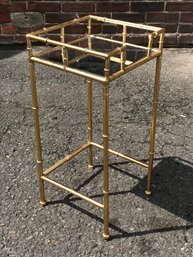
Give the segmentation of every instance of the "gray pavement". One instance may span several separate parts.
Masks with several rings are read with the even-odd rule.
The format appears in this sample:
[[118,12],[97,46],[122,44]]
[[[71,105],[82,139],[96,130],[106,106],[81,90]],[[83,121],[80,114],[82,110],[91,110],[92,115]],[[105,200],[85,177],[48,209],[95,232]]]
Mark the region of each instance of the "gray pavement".
[[[102,211],[46,183],[46,197],[49,204],[44,208],[40,207],[38,202],[39,194],[34,148],[34,134],[29,81],[29,75],[26,51],[0,50],[0,117],[1,121],[0,132],[0,196],[1,200],[0,215],[0,257],[7,257],[80,257],[103,257],[107,256],[124,257],[130,256],[135,257],[145,256],[150,257],[186,257],[193,256],[193,100],[193,49],[165,49],[163,60],[156,141],[153,184],[153,194],[148,200],[144,194],[146,175],[146,170],[119,158],[110,157],[110,224],[111,240],[105,242],[102,237],[103,220]],[[83,79],[73,75],[65,74],[56,70],[37,65],[37,81],[39,98],[44,164],[45,168],[59,160],[86,141],[87,117],[87,88]],[[112,148],[141,159],[147,159],[148,155],[149,130],[151,117],[152,93],[154,76],[155,62],[154,61],[118,79],[111,84],[110,93],[110,144]],[[102,160],[100,151],[96,151],[94,156],[95,168],[92,172],[87,169],[87,153],[81,154],[66,165],[60,168],[51,176],[65,184],[91,196],[94,200],[102,201]],[[101,141],[102,115],[101,87],[100,83],[94,83],[94,137],[95,141]]]

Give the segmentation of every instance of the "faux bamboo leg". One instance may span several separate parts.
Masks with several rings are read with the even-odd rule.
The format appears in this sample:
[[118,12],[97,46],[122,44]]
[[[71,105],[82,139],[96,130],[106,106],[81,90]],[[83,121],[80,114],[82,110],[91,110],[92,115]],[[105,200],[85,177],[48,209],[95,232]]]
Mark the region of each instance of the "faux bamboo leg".
[[[92,141],[92,80],[87,80],[88,84],[88,143],[91,143]],[[93,152],[92,145],[90,145],[89,148],[88,165],[89,168],[93,168]]]
[[149,160],[148,167],[147,182],[147,186],[145,191],[146,195],[151,195],[152,191],[151,191],[152,173],[153,166],[154,150],[155,139],[156,125],[156,120],[158,103],[158,99],[159,89],[160,80],[161,62],[162,57],[161,55],[157,57],[156,62],[156,71],[154,89],[153,105],[152,122],[150,136],[150,141]]
[[41,150],[41,141],[40,136],[39,119],[38,109],[37,96],[36,86],[35,71],[35,66],[33,62],[29,61],[30,69],[31,88],[32,96],[32,107],[34,119],[35,131],[36,149],[36,157],[38,168],[39,185],[40,191],[40,204],[43,206],[47,205],[46,204],[44,188],[44,182],[41,177],[42,177],[43,173],[42,159]]
[[104,172],[103,183],[104,203],[104,227],[103,238],[105,239],[109,239],[110,236],[109,231],[109,220],[108,222],[109,216],[109,183],[108,164],[108,158],[109,138],[109,85],[108,83],[104,83],[103,88],[103,148],[103,166]]

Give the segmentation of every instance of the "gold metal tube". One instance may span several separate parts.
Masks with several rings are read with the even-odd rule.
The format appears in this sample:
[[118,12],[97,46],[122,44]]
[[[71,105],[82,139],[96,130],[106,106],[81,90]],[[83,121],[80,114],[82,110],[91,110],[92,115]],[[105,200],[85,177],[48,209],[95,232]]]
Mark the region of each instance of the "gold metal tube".
[[27,38],[29,38],[42,42],[53,45],[57,46],[66,47],[70,49],[77,50],[81,52],[91,54],[98,57],[108,57],[108,54],[101,52],[85,48],[80,47],[73,45],[65,43],[61,43],[61,42],[38,36],[30,34],[29,35],[28,33]]
[[50,61],[40,58],[34,56],[30,58],[32,59],[31,60],[34,62],[35,62],[46,65],[52,67],[62,70],[64,70],[64,66],[60,64],[55,63],[51,61]]
[[126,46],[121,46],[123,47],[118,47],[110,52],[108,53],[108,57],[110,57],[120,53],[125,50]]
[[52,67],[62,70],[64,70],[72,73],[78,75],[82,76],[86,78],[92,79],[100,82],[105,82],[105,78],[101,76],[97,75],[91,73],[76,69],[68,67],[67,66],[65,70],[64,67],[65,66],[52,62],[53,61],[49,61],[39,58],[35,57],[31,57],[31,60],[39,63],[42,64]]
[[105,80],[105,78],[99,75],[97,75],[84,71],[68,67],[67,66],[66,71],[82,76],[86,78],[92,79],[100,82],[104,82]]
[[87,39],[88,38],[87,34],[86,36],[84,36],[74,40],[68,42],[68,44],[75,44]]
[[77,56],[73,58],[68,61],[68,64],[71,64],[77,62],[82,59],[88,56],[88,54],[83,54],[85,53],[82,54]]
[[[91,38],[96,39],[97,39],[109,42],[116,43],[122,45],[123,43],[122,41],[114,40],[115,39],[106,38],[94,35],[91,35]],[[125,43],[126,46],[130,46],[135,48],[144,49],[148,49],[148,48],[147,46],[143,46],[135,44],[129,43]],[[158,50],[154,48],[154,49],[151,50],[156,51]]]
[[66,69],[66,68],[68,65],[68,52],[66,47],[63,47],[62,50],[62,57],[63,55],[62,59],[64,66],[65,71]]
[[149,161],[147,179],[147,186],[145,191],[146,195],[151,195],[151,189],[152,173],[153,165],[154,151],[155,139],[156,125],[157,111],[158,105],[158,101],[159,87],[160,81],[161,63],[162,55],[161,55],[157,57],[156,64],[156,70],[154,87],[153,106],[152,118],[152,122],[150,136],[150,142],[149,157]]
[[162,51],[163,47],[164,39],[165,29],[160,35],[159,48],[160,51]]
[[60,39],[61,37],[61,42],[64,43],[65,41],[65,28],[63,26],[61,29]]
[[109,178],[108,163],[108,159],[109,139],[109,85],[108,83],[104,83],[103,86],[103,170],[103,184],[104,204],[104,225],[103,238],[105,239],[109,239],[110,236],[109,231]]
[[[110,60],[114,62],[120,63],[121,65],[122,61],[121,58],[113,57],[111,57]],[[127,61],[126,59],[125,64],[128,65],[129,65],[133,63],[132,61]],[[125,71],[121,71],[122,73]]]
[[92,49],[92,48],[91,39],[92,41],[91,37],[92,27],[91,23],[91,19],[89,16],[88,23],[88,27],[87,25],[88,31],[88,49]]
[[[62,61],[64,65],[64,68],[65,70],[66,66],[68,66],[68,64],[67,51],[65,47],[61,47],[61,51]],[[65,41],[65,29],[63,26],[61,29],[61,33],[60,35],[61,39],[61,43],[64,43]]]
[[110,70],[110,57],[109,57],[105,59],[105,63],[104,74],[106,82],[108,82],[109,78]]
[[42,173],[45,175],[48,175],[49,174],[57,168],[61,166],[63,164],[68,161],[72,158],[77,155],[84,150],[89,147],[90,144],[85,144],[79,148],[75,151],[69,155],[68,155],[63,159],[59,161]]
[[34,57],[40,57],[46,54],[51,53],[55,51],[59,50],[62,48],[60,46],[56,46],[58,47],[47,48],[43,50],[38,51],[34,53],[33,54]]
[[150,57],[151,55],[152,50],[153,38],[153,33],[152,33],[148,35],[148,47],[147,56]]
[[89,168],[93,168],[93,151],[91,143],[92,141],[92,80],[87,80],[88,86],[88,137],[89,151],[88,166]]
[[62,189],[74,195],[75,195],[80,198],[87,201],[88,202],[100,208],[104,208],[103,204],[100,203],[84,195],[83,194],[76,191],[72,189],[61,184],[54,180],[44,176],[42,176],[42,179]]
[[127,29],[126,25],[123,25],[122,40],[123,46],[125,46],[125,49],[121,52],[121,69],[123,72],[125,68],[126,54],[126,45],[125,45],[126,43],[127,33]]
[[46,205],[45,194],[44,186],[44,182],[41,177],[43,174],[42,156],[41,149],[41,140],[40,136],[39,119],[38,108],[37,93],[36,86],[35,69],[35,65],[31,60],[32,52],[31,43],[29,39],[27,41],[27,46],[29,57],[30,78],[31,82],[31,86],[32,102],[32,107],[34,119],[35,131],[36,151],[36,157],[38,168],[39,185],[40,193],[40,203],[43,207],[44,206]]
[[[109,153],[110,153],[117,156],[125,159],[139,165],[143,167],[148,168],[148,164],[145,163],[132,157],[126,155],[118,152],[111,149],[108,149]],[[102,149],[104,149],[104,146],[101,145],[93,142],[91,144],[96,147]]]
[[114,24],[121,25],[125,25],[129,27],[137,28],[146,30],[155,31],[158,33],[160,33],[164,30],[161,28],[152,26],[141,24],[134,23],[122,21],[108,18],[101,17],[93,15],[88,15],[92,18],[91,19],[104,22]]

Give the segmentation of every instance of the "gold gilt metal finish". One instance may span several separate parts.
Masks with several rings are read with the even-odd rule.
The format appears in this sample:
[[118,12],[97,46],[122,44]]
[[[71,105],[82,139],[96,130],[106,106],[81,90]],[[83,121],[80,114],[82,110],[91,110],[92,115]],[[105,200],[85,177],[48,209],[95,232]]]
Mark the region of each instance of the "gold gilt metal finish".
[[[38,172],[40,192],[40,204],[44,206],[46,203],[44,188],[44,181],[48,182],[93,204],[98,207],[103,209],[104,217],[104,228],[103,235],[104,239],[110,238],[109,227],[109,178],[108,165],[109,153],[125,159],[148,169],[147,178],[147,186],[145,192],[147,195],[151,195],[151,185],[153,164],[156,123],[160,77],[161,64],[163,45],[164,33],[164,29],[146,25],[121,21],[90,15],[84,17],[43,29],[26,35],[27,39],[27,46],[30,72],[32,99],[32,108],[34,117],[36,148],[36,157],[38,168]],[[81,76],[87,79],[88,91],[88,142],[49,168],[43,171],[42,160],[40,131],[36,85],[35,70],[35,62]],[[155,77],[153,101],[152,122],[150,134],[150,138],[149,159],[147,163],[113,150],[109,148],[109,83],[132,70],[144,64],[155,58],[156,58],[156,70]],[[96,201],[48,177],[50,173],[84,150],[88,149],[88,167],[93,169],[93,147],[97,147],[103,151],[103,204]],[[92,107],[92,80],[102,82],[103,88],[103,145],[93,142]],[[98,35],[92,34],[92,21],[110,24],[122,27],[122,41]],[[70,65],[77,62],[89,56],[95,57],[104,60],[104,75],[98,75],[88,71],[75,68]],[[66,42],[65,32],[68,27],[79,24],[87,22],[87,34],[70,42]],[[128,28],[143,30],[148,34],[147,38],[148,44],[144,46],[127,42]],[[109,52],[104,52],[94,49],[93,44],[96,39],[118,45]],[[133,62],[127,58],[127,47],[146,51],[146,55],[142,58]],[[44,55],[53,53],[60,50],[62,63],[58,63],[44,58]],[[32,44],[33,41],[45,44],[45,49],[33,51]],[[49,34],[55,31],[59,31],[60,41],[50,39]],[[119,64],[120,68],[118,71],[112,72],[111,67],[112,62]],[[75,56],[69,58],[69,51],[77,52]],[[153,47],[154,40],[158,41],[158,48]],[[86,41],[87,46],[82,47],[81,43]]]

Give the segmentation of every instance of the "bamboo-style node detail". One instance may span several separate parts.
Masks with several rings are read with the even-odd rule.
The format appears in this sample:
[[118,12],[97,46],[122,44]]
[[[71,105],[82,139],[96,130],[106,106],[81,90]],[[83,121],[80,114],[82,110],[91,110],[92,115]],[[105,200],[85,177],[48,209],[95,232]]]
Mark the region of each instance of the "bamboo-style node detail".
[[[107,240],[110,236],[109,225],[109,156],[114,155],[147,169],[147,184],[145,192],[149,197],[152,194],[151,187],[154,152],[158,99],[160,79],[161,61],[162,57],[164,36],[164,29],[162,28],[118,20],[93,15],[89,15],[49,27],[30,33],[26,35],[29,66],[30,71],[32,102],[32,107],[34,119],[36,151],[36,159],[38,172],[40,195],[40,205],[46,206],[44,183],[50,183],[55,186],[88,202],[103,210],[104,222],[103,238]],[[43,167],[38,105],[35,72],[35,63],[37,63],[51,67],[86,78],[88,94],[87,96],[88,106],[87,142],[48,168],[44,170]],[[132,157],[109,148],[109,83],[114,80],[148,62],[153,59],[156,59],[155,80],[153,98],[153,106],[150,137],[150,143],[148,155],[149,157],[147,162]],[[48,177],[48,175],[83,151],[88,151],[88,168],[92,169],[94,166],[93,160],[94,148],[101,149],[103,156],[103,203],[98,202],[87,196]],[[102,135],[103,143],[99,144],[93,141],[93,109],[93,80],[102,83],[103,89],[102,93],[103,113],[103,128]],[[97,35],[93,33],[92,26],[96,22],[100,24],[106,23],[115,26],[119,25],[122,29],[120,32],[121,40],[114,39],[103,36],[101,33]],[[101,74],[99,75],[92,71],[80,69],[75,65],[88,57],[91,57],[101,61],[103,65]],[[147,31],[147,45],[141,45],[129,42],[128,32],[130,27],[131,28]],[[68,42],[67,43],[66,28],[72,28],[75,25],[84,24],[87,29],[85,34]],[[136,60],[130,60],[129,50],[144,52],[144,55]],[[95,44],[98,40],[101,44],[108,43],[111,49],[98,50]],[[50,32],[59,33],[59,41],[49,38]],[[38,49],[33,44],[33,42],[43,43],[46,47]],[[56,61],[49,57],[59,52],[60,60]],[[115,63],[117,69],[111,69]]]

